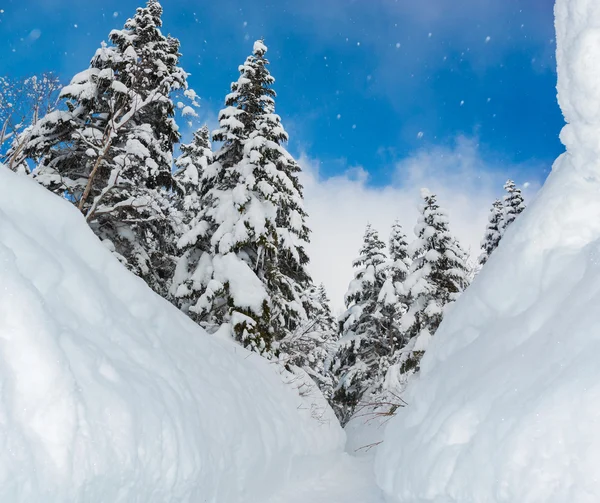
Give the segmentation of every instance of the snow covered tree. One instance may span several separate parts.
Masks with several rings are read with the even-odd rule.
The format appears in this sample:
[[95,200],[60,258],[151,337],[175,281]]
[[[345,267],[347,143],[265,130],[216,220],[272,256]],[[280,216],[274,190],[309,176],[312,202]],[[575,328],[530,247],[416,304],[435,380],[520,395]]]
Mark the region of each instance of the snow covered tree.
[[174,174],[175,181],[179,184],[187,200],[184,206],[190,207],[189,217],[193,217],[197,212],[196,204],[206,191],[201,182],[206,178],[209,167],[212,162],[213,155],[210,140],[210,133],[208,127],[205,125],[197,131],[193,133],[192,143],[179,145],[181,153],[175,160],[175,164],[177,168]]
[[504,186],[504,188],[507,193],[504,197],[504,215],[502,229],[502,233],[506,230],[510,224],[512,224],[519,214],[523,212],[525,208],[524,200],[520,189],[518,189],[513,181],[509,179]]
[[385,253],[385,243],[379,239],[378,232],[369,224],[365,232],[359,256],[352,265],[357,268],[354,280],[350,283],[345,299],[347,310],[340,318],[342,336],[334,362],[333,369],[338,379],[334,400],[336,411],[343,425],[349,420],[363,396],[373,389],[378,387],[381,376],[379,371],[381,358],[389,356],[392,352],[393,342],[390,338],[390,331],[384,311],[388,303],[398,301],[394,285],[388,279],[388,260]]
[[395,358],[400,360],[402,373],[418,371],[419,362],[431,338],[435,333],[443,318],[445,308],[456,299],[468,285],[468,268],[465,262],[466,254],[449,231],[448,215],[439,206],[435,195],[423,190],[424,203],[421,208],[421,213],[415,231],[417,238],[410,246],[413,258],[409,274],[404,284],[409,306],[408,312],[403,316],[402,327],[410,340]]
[[[240,78],[231,85],[232,92],[226,97],[225,108],[219,113],[219,128],[213,133],[213,139],[224,143],[214,155],[213,169],[215,174],[213,185],[206,193],[206,208],[203,214],[203,228],[197,230],[210,240],[210,250],[194,273],[194,282],[200,295],[190,308],[202,322],[215,326],[226,321],[232,325],[234,336],[245,346],[267,355],[276,351],[276,343],[299,328],[308,318],[301,298],[311,283],[306,267],[308,260],[304,247],[309,238],[302,198],[302,189],[297,176],[300,168],[283,146],[288,137],[275,110],[273,80],[267,68],[266,47],[261,40],[254,43],[253,54],[239,67]],[[257,287],[254,293],[252,285],[241,285],[232,277],[233,271],[217,270],[214,266],[215,259],[218,263],[225,259]]]
[[40,163],[33,175],[39,182],[71,201],[80,209],[95,232],[133,272],[141,277],[159,294],[165,295],[174,265],[174,232],[168,214],[171,198],[168,193],[174,186],[171,171],[174,144],[179,141],[178,129],[174,120],[175,108],[171,95],[175,92],[187,92],[186,74],[179,66],[179,41],[163,36],[160,30],[162,9],[157,0],[149,0],[146,7],[137,9],[136,15],[127,21],[123,30],[113,30],[109,36],[112,46],[103,45],[93,58],[88,69],[75,76],[59,94],[67,109],[49,113],[27,132],[24,154]]
[[496,200],[493,204],[489,217],[483,241],[481,242],[482,252],[478,260],[480,266],[483,266],[487,261],[492,253],[497,247],[501,238],[503,215],[504,208],[501,200]]
[[397,220],[392,227],[389,244],[389,258],[386,282],[380,292],[379,301],[381,305],[381,312],[382,318],[380,322],[383,326],[383,330],[387,333],[390,349],[390,353],[406,342],[406,337],[401,328],[401,317],[407,309],[404,288],[404,284],[410,267],[411,261],[409,254],[407,238],[400,224]]
[[390,271],[389,275],[395,285],[399,283],[402,284],[405,280],[410,268],[411,262],[407,238],[399,222],[400,221],[395,221],[392,227],[389,244]]
[[[188,310],[197,300],[199,287],[192,277],[198,266],[202,256],[210,251],[210,245],[206,237],[207,225],[203,211],[206,203],[205,198],[212,185],[215,175],[212,164],[213,156],[208,127],[205,125],[193,134],[192,143],[180,145],[181,155],[174,161],[177,169],[174,175],[175,182],[184,196],[177,198],[177,203],[172,209],[174,215],[172,220],[180,222],[177,246],[179,256],[170,289],[170,295],[173,302],[194,320],[199,321],[195,312]],[[205,326],[208,330],[212,327]]]

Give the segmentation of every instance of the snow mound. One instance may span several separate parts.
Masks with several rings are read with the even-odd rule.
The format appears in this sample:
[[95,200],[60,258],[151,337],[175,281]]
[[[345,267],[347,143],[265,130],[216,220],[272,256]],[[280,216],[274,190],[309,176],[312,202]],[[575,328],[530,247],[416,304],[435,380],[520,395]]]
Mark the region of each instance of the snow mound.
[[423,360],[420,378],[411,384],[406,392],[407,408],[400,409],[387,428],[384,443],[379,447],[376,468],[379,483],[392,502],[481,503],[597,503],[600,499],[600,378],[600,180],[600,3],[596,0],[558,0],[555,8],[558,50],[559,100],[568,123],[560,135],[568,151],[560,157],[539,196],[513,224],[479,276],[446,317]]
[[74,207],[27,179],[0,168],[0,501],[24,502],[208,502],[229,503],[264,501],[284,485],[299,464],[326,459],[342,451],[343,433],[319,393],[304,390],[309,379],[285,375],[283,379],[267,361],[233,344],[209,336],[130,273],[98,241]]

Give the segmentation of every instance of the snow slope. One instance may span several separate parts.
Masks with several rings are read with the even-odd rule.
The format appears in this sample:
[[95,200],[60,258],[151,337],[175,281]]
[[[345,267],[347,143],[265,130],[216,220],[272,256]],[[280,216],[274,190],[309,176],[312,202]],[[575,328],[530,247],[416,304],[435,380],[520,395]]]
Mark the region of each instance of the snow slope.
[[68,203],[0,165],[0,502],[144,502],[207,502],[230,503],[265,501],[307,464],[324,462],[340,453],[345,436],[319,394],[300,397],[297,390],[305,380],[288,377],[286,385],[271,364],[229,342],[210,337],[168,303],[151,292],[141,280],[128,273],[91,233],[80,214]]
[[560,157],[540,194],[511,228],[479,276],[446,317],[423,360],[421,376],[406,391],[407,408],[400,409],[387,428],[384,442],[379,448],[376,469],[379,482],[391,502],[424,503],[597,503],[600,499],[600,297],[600,3],[596,0],[558,0],[555,9],[556,17],[559,102],[568,124],[560,135],[568,151]]

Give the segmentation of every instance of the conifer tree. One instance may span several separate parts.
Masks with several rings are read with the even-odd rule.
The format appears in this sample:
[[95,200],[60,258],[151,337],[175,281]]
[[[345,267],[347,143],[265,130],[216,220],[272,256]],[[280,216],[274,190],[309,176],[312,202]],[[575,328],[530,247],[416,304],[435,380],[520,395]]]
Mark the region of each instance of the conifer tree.
[[[181,153],[175,161],[177,169],[174,175],[175,182],[183,194],[178,200],[174,210],[178,216],[173,218],[180,220],[181,224],[179,228],[177,246],[179,256],[170,290],[170,294],[174,303],[193,319],[200,322],[195,309],[190,310],[198,300],[202,293],[200,285],[193,279],[193,275],[204,255],[210,256],[210,245],[207,239],[207,223],[203,212],[206,204],[206,195],[214,183],[213,155],[210,140],[210,133],[206,124],[193,134],[192,143],[181,145],[180,149]],[[217,328],[204,325],[206,329],[212,331]]]
[[71,201],[80,209],[96,233],[132,271],[141,277],[158,293],[165,295],[174,264],[174,231],[167,215],[171,201],[167,191],[174,187],[171,173],[173,146],[180,138],[173,117],[176,110],[170,95],[177,91],[184,92],[193,99],[193,93],[187,91],[186,74],[179,66],[179,41],[163,36],[160,30],[162,9],[157,0],[149,0],[146,7],[137,9],[135,16],[127,21],[122,30],[113,30],[110,35],[111,46],[103,45],[96,53],[88,69],[75,76],[60,94],[66,109],[49,113],[27,132],[24,154],[40,163],[34,175],[39,182]]
[[424,190],[423,195],[424,201],[415,231],[417,238],[411,245],[413,259],[409,274],[405,282],[405,287],[409,309],[403,318],[402,327],[410,340],[396,358],[400,363],[401,373],[411,373],[418,370],[419,363],[431,337],[435,334],[443,318],[445,308],[456,299],[468,285],[468,269],[464,259],[466,255],[450,232],[448,216],[438,205],[436,196]]
[[340,319],[342,334],[333,369],[338,379],[334,400],[336,411],[343,425],[351,418],[358,404],[368,391],[378,386],[378,379],[381,358],[391,355],[390,340],[386,325],[386,320],[382,311],[391,297],[396,301],[396,293],[388,278],[388,260],[385,253],[385,243],[380,240],[377,231],[368,225],[364,236],[360,254],[353,264],[357,269],[354,280],[350,283],[345,299],[347,310]]
[[253,297],[264,299],[261,303],[243,301],[230,277],[208,272],[208,265],[196,278],[200,289],[204,291],[194,309],[203,320],[214,325],[224,322],[231,323],[236,338],[245,346],[268,355],[276,351],[276,343],[299,328],[308,318],[301,298],[311,283],[306,267],[308,260],[304,247],[309,238],[309,231],[305,223],[306,214],[303,209],[302,188],[297,177],[300,168],[283,146],[288,136],[275,112],[273,79],[267,68],[266,47],[261,40],[254,43],[253,53],[240,68],[240,76],[226,99],[226,107],[219,113],[219,127],[212,136],[215,141],[223,142],[221,147],[214,155],[214,186],[206,193],[206,209],[204,213],[205,233],[210,239],[212,261],[226,258],[260,283],[260,295]]
[[501,237],[503,213],[503,205],[501,200],[495,200],[491,209],[484,237],[481,243],[482,248],[482,252],[479,258],[479,265],[482,266],[486,263],[492,253],[497,247],[500,241]]
[[517,217],[525,208],[524,200],[520,189],[518,189],[513,181],[509,179],[504,186],[504,188],[507,193],[504,197],[504,214],[502,232],[506,230],[510,224],[512,224]]
[[198,200],[207,192],[206,183],[202,183],[209,175],[209,167],[212,163],[213,157],[212,149],[210,139],[210,133],[208,128],[205,124],[199,130],[194,132],[192,142],[180,145],[180,154],[175,160],[176,170],[174,174],[175,181],[179,184],[181,189],[185,196],[184,207],[190,207],[189,220],[196,214]]
[[393,224],[389,242],[389,263],[386,282],[382,289],[378,300],[381,304],[381,323],[382,331],[387,334],[389,342],[389,351],[380,357],[373,385],[369,391],[371,404],[370,408],[374,411],[382,411],[391,408],[389,404],[397,401],[396,389],[388,389],[389,384],[388,373],[390,367],[398,367],[396,359],[401,359],[402,355],[401,351],[406,345],[408,341],[408,336],[403,328],[402,318],[409,308],[407,304],[408,298],[404,285],[411,265],[411,261],[407,239],[399,222],[397,221]]
[[390,276],[394,284],[397,285],[398,283],[402,284],[405,280],[410,268],[411,262],[407,238],[399,222],[400,221],[395,221],[392,227],[389,244],[390,272]]
[[379,299],[382,317],[381,322],[383,331],[388,335],[390,354],[406,342],[406,337],[401,328],[401,317],[407,310],[404,286],[411,262],[408,250],[408,241],[400,224],[397,220],[392,227],[389,244],[389,259],[386,283],[382,288]]

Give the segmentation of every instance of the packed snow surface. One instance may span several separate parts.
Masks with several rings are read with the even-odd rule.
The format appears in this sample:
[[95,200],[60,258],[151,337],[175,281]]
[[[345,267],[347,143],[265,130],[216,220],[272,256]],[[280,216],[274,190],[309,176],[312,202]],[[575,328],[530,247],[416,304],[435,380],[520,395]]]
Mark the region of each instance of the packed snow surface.
[[211,337],[131,274],[98,241],[74,207],[27,179],[0,168],[0,502],[164,503],[168,501],[230,503],[265,501],[283,489],[302,467],[342,456],[343,433],[319,393],[306,393],[307,376],[280,375],[272,364],[228,341]]
[[597,503],[600,499],[600,290],[600,5],[596,0],[557,0],[556,13],[559,101],[568,124],[560,135],[568,151],[560,157],[539,196],[513,224],[483,270],[443,322],[423,360],[420,378],[410,385],[404,398],[408,403],[389,424],[375,465],[379,482],[391,502],[416,503]]
[[282,491],[266,501],[266,503],[384,503],[383,494],[376,484],[372,466],[372,461],[369,457],[360,459],[347,455],[341,455],[334,461],[325,466],[312,465],[306,477],[299,477],[295,480],[290,480]]

